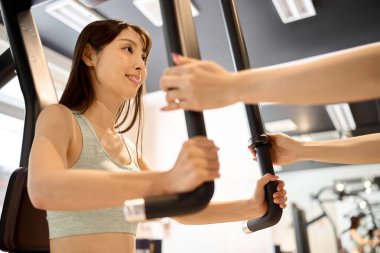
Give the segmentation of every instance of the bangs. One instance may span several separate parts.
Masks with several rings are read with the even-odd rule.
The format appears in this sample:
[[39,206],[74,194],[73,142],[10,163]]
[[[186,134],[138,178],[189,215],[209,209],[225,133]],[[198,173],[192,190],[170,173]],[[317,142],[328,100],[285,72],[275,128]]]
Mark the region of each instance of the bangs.
[[140,35],[141,40],[142,38],[143,46],[143,50],[145,54],[146,52],[146,57],[147,59],[152,46],[152,43],[151,38],[148,32],[141,28],[133,25],[129,25],[130,29],[131,28]]

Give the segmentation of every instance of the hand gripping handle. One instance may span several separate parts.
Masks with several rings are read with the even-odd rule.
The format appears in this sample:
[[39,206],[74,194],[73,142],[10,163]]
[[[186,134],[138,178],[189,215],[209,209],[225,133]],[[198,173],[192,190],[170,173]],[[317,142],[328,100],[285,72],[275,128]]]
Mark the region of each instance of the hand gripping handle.
[[[250,64],[243,35],[242,33],[234,0],[221,0],[221,5],[230,44],[233,55],[234,62],[236,70],[251,69]],[[246,113],[252,139],[252,144],[256,151],[258,162],[262,175],[269,173],[274,174],[272,162],[269,151],[269,145],[267,137],[265,133],[258,105],[245,105]],[[270,182],[265,187],[265,196],[268,209],[267,213],[261,218],[249,220],[243,223],[243,231],[249,233],[263,229],[275,225],[281,218],[282,214],[282,210],[278,205],[273,203],[273,195],[276,191],[277,182]]]

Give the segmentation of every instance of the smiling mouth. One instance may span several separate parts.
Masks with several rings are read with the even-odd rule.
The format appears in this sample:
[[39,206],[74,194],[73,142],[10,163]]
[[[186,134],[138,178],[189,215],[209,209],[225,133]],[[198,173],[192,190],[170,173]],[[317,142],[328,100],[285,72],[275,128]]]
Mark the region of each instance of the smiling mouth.
[[130,81],[136,85],[136,86],[140,86],[141,85],[141,81],[142,81],[141,75],[126,75],[126,76],[128,79]]

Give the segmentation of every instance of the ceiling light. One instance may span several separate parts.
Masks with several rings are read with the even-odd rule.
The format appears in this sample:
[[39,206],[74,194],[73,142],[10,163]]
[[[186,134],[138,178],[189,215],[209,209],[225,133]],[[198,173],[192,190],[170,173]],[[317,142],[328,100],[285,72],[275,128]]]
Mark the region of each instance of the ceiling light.
[[351,111],[349,105],[346,103],[340,103],[342,104],[327,105],[326,108],[327,112],[329,115],[335,128],[339,131],[349,131],[354,130],[356,129],[356,125]]
[[81,32],[86,25],[94,21],[99,20],[106,19],[95,11],[81,3],[75,0],[58,0],[51,3],[46,6],[46,12],[73,29],[79,32]]
[[337,191],[339,192],[343,192],[345,187],[345,185],[343,183],[339,182],[335,185]]
[[312,2],[312,0],[272,0],[277,11],[283,23],[287,23],[291,22],[310,17],[316,15],[316,12]]
[[[158,27],[163,25],[159,0],[134,0],[133,3],[140,12],[150,21],[156,26]],[[191,3],[192,16],[194,17],[199,15],[199,12],[191,2],[190,5]]]
[[365,182],[364,180],[364,187],[367,188],[371,188],[371,184],[372,184],[370,180],[366,180]]
[[277,132],[288,132],[297,130],[297,126],[293,120],[289,119],[283,119],[285,120],[274,121],[265,123],[265,129],[270,132],[276,133]]
[[93,8],[99,7],[98,6],[98,5],[102,4],[110,0],[78,0],[82,3],[88,7]]

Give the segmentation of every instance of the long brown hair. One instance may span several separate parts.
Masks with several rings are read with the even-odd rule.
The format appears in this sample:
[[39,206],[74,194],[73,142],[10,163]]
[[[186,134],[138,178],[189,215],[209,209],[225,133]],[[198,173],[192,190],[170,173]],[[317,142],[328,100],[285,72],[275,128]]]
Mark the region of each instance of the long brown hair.
[[[82,60],[82,56],[86,46],[88,44],[98,53],[106,46],[110,43],[125,29],[132,29],[140,35],[143,42],[143,50],[148,56],[152,43],[149,35],[143,28],[118,20],[100,20],[88,24],[81,32],[77,40],[73,56],[70,75],[67,84],[59,102],[74,111],[84,113],[92,104],[95,98],[95,94],[90,77],[87,65]],[[138,120],[138,124],[137,143],[142,126],[142,112],[143,114],[142,100],[143,90],[145,85],[141,85],[132,104],[130,100],[124,102],[122,106],[118,110],[115,121],[115,128],[119,129],[125,123],[130,110],[133,110],[133,116],[129,123],[122,129],[117,131],[124,133],[131,129]],[[122,112],[125,112],[124,117]],[[147,61],[147,56],[145,62]]]

